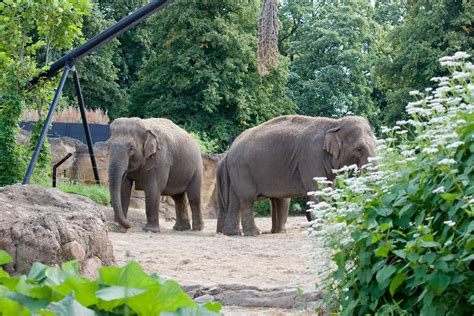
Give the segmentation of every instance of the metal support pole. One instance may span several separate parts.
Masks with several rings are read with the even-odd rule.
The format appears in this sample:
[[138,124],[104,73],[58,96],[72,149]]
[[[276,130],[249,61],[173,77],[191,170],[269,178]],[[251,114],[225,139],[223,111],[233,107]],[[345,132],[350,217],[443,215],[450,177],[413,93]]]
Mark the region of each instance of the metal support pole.
[[23,180],[22,184],[29,184],[30,179],[33,171],[35,167],[38,157],[46,135],[52,120],[54,111],[58,101],[68,75],[70,70],[70,65],[66,64],[61,78],[57,89],[52,102],[40,135],[31,160]]
[[52,187],[54,188],[56,187],[57,173],[57,168],[61,165],[68,159],[72,156],[72,153],[68,153],[66,156],[53,166],[52,173],[53,171],[52,178]]
[[73,78],[77,96],[79,104],[81,116],[88,147],[89,152],[96,184],[100,185],[100,181],[96,162],[94,153],[92,140],[90,130],[87,119],[84,102],[83,96],[78,75],[77,71],[74,67],[72,70],[73,74]]

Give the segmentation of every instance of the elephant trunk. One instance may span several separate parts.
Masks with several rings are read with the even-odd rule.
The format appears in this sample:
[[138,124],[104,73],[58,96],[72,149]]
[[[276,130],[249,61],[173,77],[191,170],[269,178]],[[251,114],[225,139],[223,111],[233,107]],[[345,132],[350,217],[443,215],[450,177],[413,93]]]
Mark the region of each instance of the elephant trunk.
[[112,206],[114,210],[115,220],[123,227],[127,229],[132,227],[131,222],[126,219],[123,212],[121,200],[121,189],[123,178],[127,169],[128,159],[119,159],[117,156],[111,155],[112,158],[110,162],[109,169],[109,188],[111,199]]

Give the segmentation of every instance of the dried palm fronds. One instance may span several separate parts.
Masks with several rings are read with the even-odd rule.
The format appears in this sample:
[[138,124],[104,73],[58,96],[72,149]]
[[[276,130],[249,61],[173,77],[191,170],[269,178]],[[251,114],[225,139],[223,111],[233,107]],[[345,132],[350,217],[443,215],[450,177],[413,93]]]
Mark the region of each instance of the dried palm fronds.
[[260,74],[264,75],[268,74],[270,70],[278,67],[279,61],[278,38],[278,15],[277,17],[279,0],[264,0],[261,12],[259,18],[259,36],[258,59],[258,69]]

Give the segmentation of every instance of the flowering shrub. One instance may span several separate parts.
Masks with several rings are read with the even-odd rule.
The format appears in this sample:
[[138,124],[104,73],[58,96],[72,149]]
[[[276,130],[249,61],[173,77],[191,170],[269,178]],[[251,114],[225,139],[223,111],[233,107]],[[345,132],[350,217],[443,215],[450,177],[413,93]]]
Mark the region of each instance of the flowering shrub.
[[366,166],[359,177],[350,177],[349,173],[360,172],[353,166],[334,171],[337,175],[334,186],[324,179],[318,178],[318,191],[308,193],[319,197],[319,202],[309,202],[314,221],[309,233],[316,236],[315,226],[326,223],[331,229],[321,238],[332,251],[331,256],[333,263],[322,286],[328,293],[323,303],[326,309],[340,312],[344,315],[375,313],[438,315],[464,315],[472,313],[474,306],[473,231],[474,193],[474,85],[472,81],[474,74],[474,66],[465,60],[470,56],[461,52],[451,57],[443,57],[439,61],[451,70],[451,77],[433,78],[439,84],[436,89],[427,88],[425,92],[411,91],[411,95],[419,97],[419,101],[409,103],[405,110],[412,116],[408,121],[399,121],[394,128],[383,128],[388,137],[379,141],[379,156]]

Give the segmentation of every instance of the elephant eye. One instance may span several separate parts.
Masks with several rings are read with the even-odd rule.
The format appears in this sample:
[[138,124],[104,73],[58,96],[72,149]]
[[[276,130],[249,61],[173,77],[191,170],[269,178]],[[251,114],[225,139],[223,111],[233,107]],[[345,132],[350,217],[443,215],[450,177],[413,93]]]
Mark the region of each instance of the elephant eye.
[[130,146],[129,151],[130,153],[134,151],[134,147],[132,146]]

